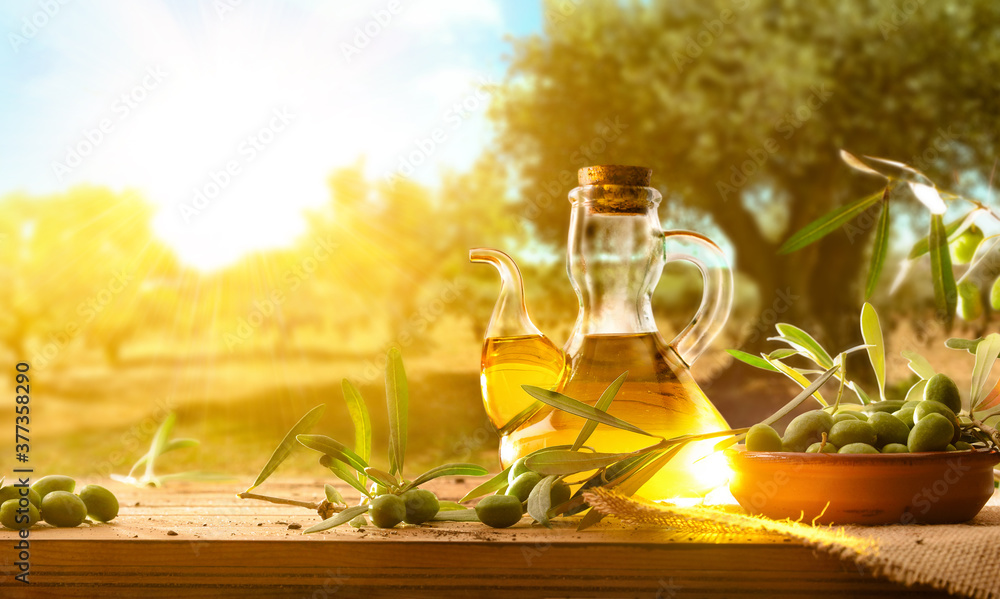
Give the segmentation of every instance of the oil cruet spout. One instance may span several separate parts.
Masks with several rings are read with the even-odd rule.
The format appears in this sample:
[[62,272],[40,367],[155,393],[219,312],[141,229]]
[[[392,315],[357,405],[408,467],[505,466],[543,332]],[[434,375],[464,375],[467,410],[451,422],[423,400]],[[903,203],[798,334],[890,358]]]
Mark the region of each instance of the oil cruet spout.
[[486,334],[486,338],[500,338],[526,336],[541,336],[541,333],[530,320],[524,299],[523,282],[519,269],[513,259],[503,251],[486,248],[472,248],[470,252],[470,261],[474,263],[486,263],[495,267],[501,276],[501,285],[500,294],[491,317]]
[[507,441],[509,434],[544,407],[522,389],[523,384],[553,389],[560,385],[565,371],[565,353],[542,334],[531,321],[526,310],[521,275],[515,263],[506,253],[494,249],[477,248],[470,251],[470,261],[491,264],[499,271],[502,281],[500,294],[488,326],[482,354],[481,388],[485,409],[491,422],[501,435],[501,462],[505,468],[513,461],[515,448]]

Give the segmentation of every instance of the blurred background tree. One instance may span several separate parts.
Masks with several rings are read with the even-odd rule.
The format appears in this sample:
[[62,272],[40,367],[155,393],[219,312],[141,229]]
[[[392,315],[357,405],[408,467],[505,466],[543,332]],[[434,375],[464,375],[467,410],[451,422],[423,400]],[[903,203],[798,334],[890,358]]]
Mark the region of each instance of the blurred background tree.
[[[857,340],[856,322],[872,218],[861,235],[836,234],[791,255],[779,256],[776,250],[784,238],[834,207],[878,188],[875,180],[861,180],[839,162],[838,149],[913,162],[941,183],[958,171],[981,185],[988,177],[997,153],[1000,82],[984,75],[987,65],[1000,64],[1000,5],[989,0],[951,3],[885,3],[868,0],[800,2],[788,0],[676,0],[665,2],[598,0],[580,3],[566,19],[552,18],[543,35],[515,40],[509,76],[495,110],[504,155],[521,169],[521,214],[533,224],[538,236],[557,246],[564,241],[567,226],[566,207],[552,188],[564,195],[568,182],[553,183],[554,174],[596,163],[642,164],[653,168],[654,180],[666,197],[703,211],[734,245],[737,269],[756,285],[758,313],[784,294],[798,296],[778,318],[823,331],[830,347],[845,347]],[[766,335],[750,335],[743,348],[753,353],[762,349]],[[561,15],[566,3],[549,2],[549,15]],[[622,132],[610,142],[609,121]]]

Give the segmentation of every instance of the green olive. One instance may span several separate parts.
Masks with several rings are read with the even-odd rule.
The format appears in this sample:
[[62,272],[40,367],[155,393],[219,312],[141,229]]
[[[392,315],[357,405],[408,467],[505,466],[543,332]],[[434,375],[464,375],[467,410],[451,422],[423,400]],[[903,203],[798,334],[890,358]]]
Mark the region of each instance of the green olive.
[[39,508],[42,500],[37,492],[29,487],[25,487],[14,485],[9,485],[0,488],[0,504],[10,499],[20,499],[22,496],[20,492],[21,489],[27,489],[27,495],[29,502]]
[[519,501],[523,502],[527,500],[533,488],[539,483],[542,478],[540,474],[529,471],[520,475],[509,485],[505,494],[511,496],[517,497]]
[[570,499],[572,495],[571,489],[569,485],[562,481],[557,481],[552,486],[550,490],[550,503],[553,507],[561,505]]
[[969,281],[965,281],[957,286],[958,298],[956,309],[957,314],[965,321],[972,321],[981,317],[983,312],[983,302],[978,287],[973,283]]
[[523,457],[516,460],[511,466],[508,475],[508,484],[512,484],[517,478],[523,474],[531,471],[525,464],[526,457]]
[[436,516],[440,508],[438,498],[430,491],[418,488],[409,490],[401,494],[401,498],[405,505],[405,515],[403,521],[410,524],[420,524],[430,520]]
[[914,410],[918,404],[923,400],[919,399],[917,400],[911,400],[905,401],[900,409],[914,408]]
[[54,491],[63,491],[71,493],[75,490],[75,480],[71,477],[60,475],[49,475],[41,478],[34,482],[31,486],[39,495],[42,501],[48,493]]
[[910,453],[907,445],[899,443],[890,443],[881,448],[883,449],[880,451],[885,454],[896,453]]
[[874,446],[877,440],[877,436],[875,428],[870,423],[854,420],[846,420],[841,422],[834,424],[829,433],[829,441],[841,448],[856,443],[862,443]]
[[869,444],[863,443],[850,443],[840,448],[838,452],[840,454],[876,454],[880,453],[876,448]]
[[907,407],[891,414],[908,426],[911,430],[914,423],[914,417],[915,407]]
[[951,259],[953,264],[968,264],[974,257],[977,249],[984,238],[983,232],[977,225],[973,224],[950,244]]
[[943,404],[935,401],[924,401],[915,409],[913,418],[915,424],[931,413],[937,413],[945,417],[952,423],[953,431],[952,441],[960,439],[961,430],[958,419],[953,411]]
[[944,450],[948,452],[957,451],[956,447],[952,444],[948,444]]
[[46,523],[59,527],[74,527],[80,525],[87,517],[87,507],[83,500],[69,491],[57,491],[48,492],[43,496],[41,514]]
[[811,444],[806,450],[806,453],[838,453],[838,448],[833,444],[828,442],[824,444],[821,442]]
[[863,420],[867,420],[867,418],[860,417],[857,413],[851,412],[838,412],[832,416],[834,424],[847,420],[854,420],[858,421]]
[[885,401],[874,402],[866,405],[862,408],[862,412],[870,414],[877,412],[886,412],[891,413],[897,411],[903,407],[904,401],[902,400],[883,400]]
[[380,528],[391,528],[403,521],[406,515],[406,506],[402,498],[393,494],[385,494],[377,496],[373,499],[368,513],[373,523]]
[[963,441],[958,441],[954,443],[956,450],[962,451],[973,450],[974,448],[970,443]]
[[953,380],[944,374],[936,374],[928,380],[924,390],[923,397],[924,401],[933,401],[941,403],[948,407],[954,413],[961,411],[962,406],[961,395],[957,386]]
[[80,492],[79,496],[83,501],[87,508],[87,513],[93,520],[101,522],[107,522],[112,520],[118,515],[119,509],[119,502],[113,493],[106,488],[96,485],[86,485]]
[[745,442],[747,451],[756,451],[778,452],[782,451],[782,439],[772,427],[766,424],[760,423],[753,425],[749,430]]
[[905,444],[908,438],[909,432],[909,427],[905,423],[895,416],[891,414],[883,412],[879,412],[871,415],[868,422],[874,429],[877,435],[876,444],[877,447],[883,447],[890,444]]
[[368,524],[363,514],[357,516],[349,521],[349,525],[354,528],[360,528]]
[[0,524],[9,529],[20,530],[29,528],[39,521],[40,515],[38,509],[29,500],[26,510],[22,511],[19,499],[9,499],[0,506]]
[[786,428],[783,440],[783,449],[787,451],[802,452],[811,444],[822,440],[822,433],[829,433],[833,424],[833,419],[829,414],[821,410],[814,410],[800,415],[793,419]]
[[941,451],[945,449],[952,439],[955,431],[951,421],[945,416],[939,413],[930,413],[915,423],[909,434],[907,444],[911,453],[934,451]]
[[517,523],[523,515],[521,503],[516,497],[509,495],[493,495],[485,497],[476,505],[475,510],[480,521],[494,528],[507,528]]
[[995,310],[1000,310],[1000,277],[996,280],[995,280],[991,289],[990,301],[991,307]]

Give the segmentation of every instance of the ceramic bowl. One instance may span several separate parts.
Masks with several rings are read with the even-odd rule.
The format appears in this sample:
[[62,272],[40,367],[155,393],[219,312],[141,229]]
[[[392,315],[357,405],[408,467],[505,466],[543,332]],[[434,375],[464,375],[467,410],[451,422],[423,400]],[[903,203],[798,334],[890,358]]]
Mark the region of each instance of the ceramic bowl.
[[821,454],[774,452],[749,452],[732,448],[725,453],[733,472],[730,487],[731,494],[749,512],[777,519],[785,518],[827,524],[867,524],[956,523],[970,520],[981,510],[994,492],[993,466],[1000,462],[1000,453],[983,450],[905,454]]

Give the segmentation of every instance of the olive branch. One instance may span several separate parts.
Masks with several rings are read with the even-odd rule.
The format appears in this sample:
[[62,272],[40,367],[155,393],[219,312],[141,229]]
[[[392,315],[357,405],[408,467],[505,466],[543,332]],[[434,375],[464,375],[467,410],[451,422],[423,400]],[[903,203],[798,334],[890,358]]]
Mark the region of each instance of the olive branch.
[[[982,303],[976,287],[969,277],[1000,244],[1000,233],[985,237],[975,222],[984,217],[1000,224],[1000,215],[991,207],[978,200],[942,190],[922,171],[901,162],[868,156],[858,157],[841,149],[841,157],[846,164],[859,171],[883,179],[886,183],[884,189],[835,209],[805,226],[786,241],[778,250],[781,254],[790,253],[813,243],[842,227],[850,227],[855,218],[878,207],[881,213],[877,222],[864,293],[865,300],[870,299],[876,288],[887,257],[890,233],[890,200],[896,199],[907,189],[930,213],[929,234],[914,243],[907,257],[901,264],[890,291],[896,291],[916,261],[929,253],[936,310],[949,329],[957,311],[964,320],[975,320],[982,312]],[[943,218],[949,206],[960,203],[967,205],[969,210],[945,225]],[[993,309],[1000,309],[1000,275],[991,274],[993,279],[990,301]],[[956,279],[954,266],[969,263],[968,269]]]

